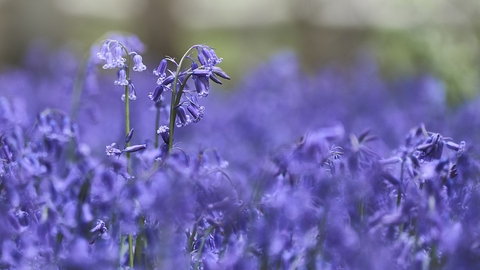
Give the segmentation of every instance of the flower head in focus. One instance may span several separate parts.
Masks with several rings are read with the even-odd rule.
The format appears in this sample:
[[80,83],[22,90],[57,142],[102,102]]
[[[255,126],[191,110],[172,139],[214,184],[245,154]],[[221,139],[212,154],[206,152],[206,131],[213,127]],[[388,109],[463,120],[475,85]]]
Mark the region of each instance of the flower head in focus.
[[135,54],[132,59],[134,64],[133,70],[139,72],[146,70],[146,66],[144,65],[142,61],[143,61],[142,56],[136,53]]
[[201,45],[196,47],[198,54],[197,58],[200,65],[195,62],[192,63],[191,67],[195,84],[196,89],[199,97],[204,97],[208,96],[209,88],[209,79],[218,84],[223,84],[218,77],[225,79],[230,80],[230,78],[221,68],[216,66],[218,64],[222,62],[223,58],[218,58],[215,52],[212,48],[205,45]]
[[118,41],[114,40],[107,40],[102,46],[100,52],[97,53],[97,57],[102,60],[105,60],[106,63],[103,65],[103,69],[109,69],[120,68],[124,67],[126,60],[123,56],[124,55],[124,51],[121,44]]
[[[205,107],[198,104],[198,98],[207,97],[209,93],[210,86],[209,81],[211,80],[218,84],[222,84],[219,78],[231,79],[221,68],[215,66],[223,61],[219,58],[211,47],[204,45],[193,45],[188,52],[196,51],[197,55],[196,60],[187,53],[178,64],[173,58],[167,57],[161,60],[157,68],[153,70],[153,74],[157,77],[157,86],[153,91],[149,93],[149,98],[156,103],[162,100],[165,90],[173,92],[174,98],[171,105],[176,111],[175,126],[182,127],[192,123],[197,123],[203,118]],[[189,59],[191,62],[190,67],[184,70],[180,70],[180,66],[184,59]],[[188,82],[189,79],[193,80],[193,90]],[[169,64],[175,68],[173,70],[167,69]],[[173,86],[174,82],[178,84]]]
[[[104,61],[103,69],[117,69],[117,78],[114,82],[115,85],[123,86],[128,88],[128,95],[130,100],[136,100],[136,95],[135,88],[131,81],[130,74],[130,69],[137,72],[141,72],[147,69],[143,62],[143,59],[139,52],[144,47],[138,40],[138,38],[132,39],[132,37],[117,35],[112,35],[112,37],[104,41],[99,52],[95,53],[98,59]],[[124,93],[121,100],[125,100],[125,95]],[[139,51],[135,51],[137,48]]]

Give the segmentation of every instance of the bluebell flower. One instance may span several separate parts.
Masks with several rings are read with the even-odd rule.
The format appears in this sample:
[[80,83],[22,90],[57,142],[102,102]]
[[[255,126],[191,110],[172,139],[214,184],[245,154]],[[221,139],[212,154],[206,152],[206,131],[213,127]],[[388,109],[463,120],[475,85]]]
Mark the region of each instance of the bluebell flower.
[[134,65],[133,70],[139,72],[146,70],[146,66],[143,64],[142,60],[142,56],[138,54],[135,54],[134,58],[133,56],[133,61]]
[[115,149],[116,143],[112,143],[111,145],[107,145],[106,148],[106,152],[107,156],[119,156],[123,153],[122,152],[120,149],[116,148]]
[[190,115],[187,114],[185,109],[183,106],[179,106],[181,107],[178,107],[177,112],[176,126],[178,127],[182,127],[187,125],[191,123],[191,119]]
[[131,128],[129,132],[127,134],[125,139],[125,143],[129,143],[131,140],[133,136],[134,132],[134,128]]
[[134,85],[130,82],[129,85],[129,99],[132,100],[136,100],[137,96],[136,95],[136,90]]
[[198,55],[198,59],[200,63],[204,66],[214,66],[222,62],[223,58],[218,58],[215,52],[211,47],[204,45],[203,46],[199,46],[197,47]]
[[162,95],[165,90],[170,90],[170,86],[173,81],[174,81],[174,75],[171,75],[167,77],[163,74],[158,78],[157,82],[157,86],[154,91],[149,93],[149,97],[153,102],[157,102],[163,99],[163,95]]
[[158,102],[158,101],[162,100],[162,95],[164,91],[165,87],[164,85],[160,84],[161,85],[157,85],[157,86],[154,90],[154,91],[149,93],[148,97],[154,102]]
[[193,95],[188,98],[188,102],[187,109],[191,116],[193,117],[192,121],[195,123],[199,122],[202,119],[204,115],[203,113],[205,109],[205,107],[198,104],[197,96]]
[[168,89],[170,89],[170,86],[173,81],[174,81],[175,77],[173,74],[166,77],[159,77],[158,81],[157,79],[157,83],[158,85],[162,85],[164,86]]
[[[200,76],[213,76],[217,75],[225,79],[231,79],[221,68],[215,66],[222,62],[223,58],[218,58],[214,50],[207,46],[197,46],[198,54],[198,59],[202,66],[200,68],[193,71],[193,74]],[[213,79],[216,83],[221,82],[217,79]]]
[[113,42],[113,53],[112,51],[113,59],[114,64],[115,62],[116,67],[122,68],[123,67],[126,60],[123,56],[124,52],[125,54],[123,47],[118,43],[120,42]]
[[190,104],[190,105],[187,106],[187,109],[190,114],[193,118],[192,121],[195,123],[199,122],[203,117],[203,110],[200,109]]
[[158,76],[157,82],[157,86],[153,93],[149,93],[149,97],[152,101],[157,102],[162,98],[162,94],[165,90],[169,90],[170,88],[171,83],[174,81],[175,77],[173,74],[167,76],[166,72],[167,70],[167,63],[168,65],[167,59],[162,59],[157,68],[153,70],[153,74],[157,76]]
[[202,66],[192,71],[193,75],[210,78],[213,81],[218,84],[222,84],[221,81],[215,76],[218,76],[225,79],[230,80],[230,78],[221,68],[214,66]]
[[166,77],[167,63],[167,59],[162,59],[157,68],[153,70],[153,74],[160,77]]
[[107,40],[102,46],[100,52],[96,54],[98,58],[106,61],[106,64],[104,64],[103,69],[111,69],[119,67],[119,68],[123,67],[126,60],[123,56],[124,52],[123,48],[122,47],[117,40]]
[[105,60],[107,59],[107,55],[110,51],[109,45],[109,41],[106,41],[102,46],[100,50],[101,51],[97,53],[97,57],[100,59]]
[[157,134],[161,135],[162,138],[166,145],[167,143],[168,145],[170,135],[168,126],[163,125],[165,126],[160,126],[157,131]]
[[124,68],[122,68],[117,71],[117,74],[118,78],[115,82],[114,81],[115,85],[125,86],[129,84],[129,83],[126,76],[127,76],[126,71]]
[[209,82],[209,81],[207,77],[197,76],[193,76],[193,78],[196,90],[199,97],[207,97],[209,93],[209,87],[210,89]]
[[104,221],[99,219],[96,221],[96,225],[90,230],[91,235],[90,238],[90,244],[92,244],[99,238],[104,238],[104,240],[107,236],[108,229],[107,229]]
[[426,140],[421,144],[416,147],[416,150],[420,151],[420,154],[419,159],[421,160],[425,159],[425,160],[429,161],[432,159],[438,160],[442,156],[444,141],[443,143],[443,139],[440,134],[437,133],[432,135]]
[[137,152],[143,150],[147,148],[147,145],[145,144],[138,144],[140,145],[135,145],[126,147],[122,152],[133,153],[133,152]]
[[218,76],[225,79],[230,79],[230,77],[220,68],[215,65],[221,63],[222,59],[217,57],[213,49],[207,46],[197,46],[198,55],[197,57],[199,62],[201,65],[200,67],[196,62],[192,60],[191,69],[193,79],[195,84],[195,88],[200,98],[208,96],[210,86],[209,83],[209,79],[218,84],[223,84],[217,77]]
[[[137,98],[136,93],[136,89],[134,85],[131,81],[130,79],[128,84],[129,96],[129,100],[136,100]],[[125,101],[125,94],[122,94],[122,98],[121,96],[122,101]]]

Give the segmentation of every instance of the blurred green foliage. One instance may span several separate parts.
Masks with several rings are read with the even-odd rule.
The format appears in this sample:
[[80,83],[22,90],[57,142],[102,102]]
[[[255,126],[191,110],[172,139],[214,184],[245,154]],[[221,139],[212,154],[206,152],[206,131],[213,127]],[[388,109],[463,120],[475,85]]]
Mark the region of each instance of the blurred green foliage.
[[446,28],[441,29],[432,27],[406,31],[378,31],[373,39],[374,45],[373,50],[378,59],[382,69],[388,76],[411,75],[425,73],[430,73],[442,80],[445,84],[447,92],[447,100],[450,105],[456,105],[477,95],[479,91],[480,73],[480,51],[478,30],[474,31],[464,28]]
[[274,54],[282,51],[295,49],[297,46],[296,32],[292,24],[265,27],[230,29],[226,28],[206,29],[185,29],[179,33],[175,41],[175,47],[177,55],[188,46],[195,44],[206,44],[214,48],[219,56],[229,60],[223,62],[221,66],[234,80],[224,82],[226,85],[225,89],[230,89],[229,84],[233,86],[239,82],[240,77],[251,69],[265,61]]

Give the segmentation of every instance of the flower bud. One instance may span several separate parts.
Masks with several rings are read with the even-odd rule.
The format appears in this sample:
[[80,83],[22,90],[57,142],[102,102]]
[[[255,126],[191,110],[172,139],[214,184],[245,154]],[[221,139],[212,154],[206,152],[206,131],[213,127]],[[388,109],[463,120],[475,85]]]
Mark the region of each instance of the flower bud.
[[129,143],[131,140],[133,136],[134,129],[132,128],[128,133],[126,136],[125,141],[127,143]]
[[146,149],[146,144],[141,144],[139,145],[135,145],[127,147],[122,151],[124,152],[131,153],[139,151]]

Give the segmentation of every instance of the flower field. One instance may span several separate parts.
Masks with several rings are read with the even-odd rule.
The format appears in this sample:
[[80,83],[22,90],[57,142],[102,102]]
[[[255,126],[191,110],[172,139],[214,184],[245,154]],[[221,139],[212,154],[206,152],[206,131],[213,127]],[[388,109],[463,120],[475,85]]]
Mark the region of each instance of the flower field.
[[[385,79],[371,58],[362,55],[349,67],[326,66],[314,72],[306,72],[293,51],[276,54],[240,78],[230,77],[221,64],[228,61],[204,43],[186,49],[185,55],[160,59],[142,59],[146,46],[133,35],[112,34],[100,39],[83,60],[66,50],[50,52],[41,46],[32,46],[21,68],[10,68],[0,75],[0,269],[433,269],[480,269],[480,151],[480,100],[472,100],[454,108],[447,105],[445,88],[442,81],[428,74]],[[234,89],[226,89],[221,84],[228,79],[234,83]]]

